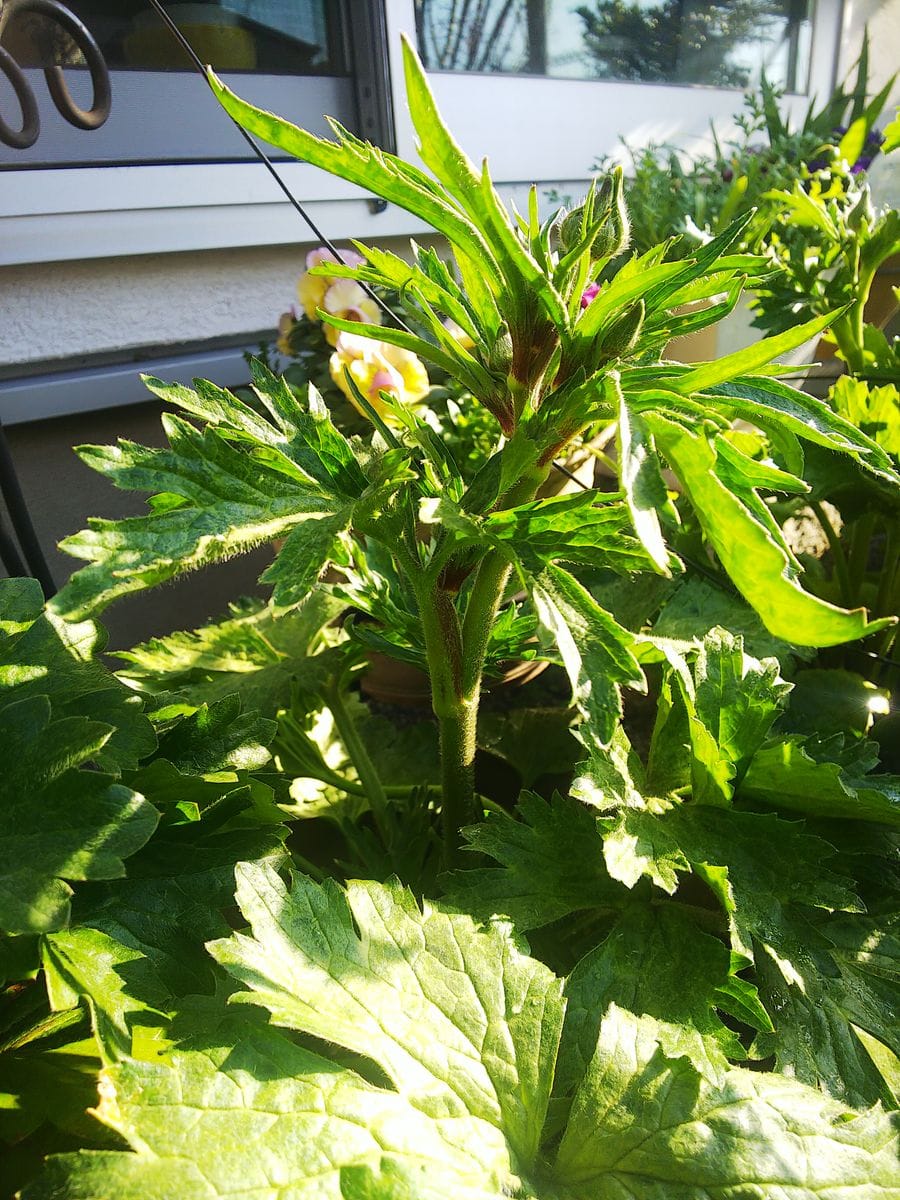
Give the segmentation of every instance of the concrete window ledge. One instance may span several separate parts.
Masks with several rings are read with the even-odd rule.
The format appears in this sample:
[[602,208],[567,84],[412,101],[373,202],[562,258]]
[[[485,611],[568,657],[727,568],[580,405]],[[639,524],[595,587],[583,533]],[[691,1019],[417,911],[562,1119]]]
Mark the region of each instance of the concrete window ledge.
[[141,373],[153,374],[170,382],[189,384],[193,378],[202,377],[224,387],[233,387],[248,381],[248,369],[243,356],[244,349],[255,352],[259,347],[257,342],[243,346],[189,353],[106,366],[41,374],[0,382],[0,419],[5,427],[67,414],[82,413],[142,403],[152,398],[140,378]]

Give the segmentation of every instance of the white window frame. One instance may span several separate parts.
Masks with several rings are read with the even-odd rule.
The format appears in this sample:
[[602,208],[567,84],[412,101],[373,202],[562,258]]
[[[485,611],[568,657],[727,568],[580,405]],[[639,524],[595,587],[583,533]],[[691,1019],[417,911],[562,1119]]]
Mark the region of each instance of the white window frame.
[[[18,170],[0,173],[0,265],[19,264],[256,245],[294,244],[312,239],[260,164],[194,164]],[[730,119],[740,107],[740,92],[726,89],[441,72],[430,75],[439,104],[454,134],[477,162],[486,154],[505,196],[522,196],[528,184],[576,185],[588,177],[591,164],[601,154],[615,152],[622,133],[634,144],[671,141],[690,148],[708,144],[710,120],[727,137]],[[304,164],[279,164],[282,176],[328,237],[371,239],[421,232],[422,225],[392,206],[378,214],[363,192]],[[814,94],[822,101],[833,88],[842,28],[842,0],[818,0],[814,18],[809,95],[785,97],[784,108],[798,119]],[[415,159],[415,140],[404,99],[400,33],[416,38],[412,0],[385,0],[397,152]]]

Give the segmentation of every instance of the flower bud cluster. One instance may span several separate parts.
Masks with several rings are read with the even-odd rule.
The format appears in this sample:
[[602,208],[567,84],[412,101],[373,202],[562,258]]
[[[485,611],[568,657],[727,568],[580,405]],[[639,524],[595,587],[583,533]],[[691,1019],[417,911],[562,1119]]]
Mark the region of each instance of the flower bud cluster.
[[593,263],[615,257],[627,249],[630,241],[630,224],[624,195],[623,172],[618,166],[602,180],[598,188],[590,193],[583,203],[568,213],[561,221],[558,233],[561,254],[569,253],[585,243]]

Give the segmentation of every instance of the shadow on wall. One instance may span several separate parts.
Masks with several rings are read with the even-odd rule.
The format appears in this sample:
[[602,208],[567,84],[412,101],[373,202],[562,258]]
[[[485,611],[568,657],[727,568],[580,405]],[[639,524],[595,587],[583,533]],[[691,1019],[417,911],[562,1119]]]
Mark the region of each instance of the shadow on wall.
[[[166,444],[160,423],[161,405],[154,401],[139,405],[13,426],[5,431],[37,534],[58,587],[82,563],[57,549],[59,540],[85,527],[89,516],[118,517],[143,515],[146,511],[146,494],[116,490],[108,481],[85,466],[71,448],[82,443],[113,444],[121,436],[155,447]],[[256,581],[271,559],[271,548],[262,547],[248,555],[193,573],[174,583],[117,601],[99,617],[109,632],[109,649],[124,649],[153,636],[160,636],[177,629],[194,628],[223,612],[230,600],[242,595],[267,595],[267,590]]]

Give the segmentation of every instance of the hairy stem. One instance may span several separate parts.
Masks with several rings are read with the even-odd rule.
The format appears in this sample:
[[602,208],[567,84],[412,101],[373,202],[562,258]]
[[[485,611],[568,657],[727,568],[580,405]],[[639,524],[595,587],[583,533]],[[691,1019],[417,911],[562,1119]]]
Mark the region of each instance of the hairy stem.
[[449,868],[455,864],[459,847],[459,829],[475,818],[474,766],[477,705],[467,704],[462,693],[462,634],[452,595],[437,584],[428,588],[420,578],[414,581],[425,643],[432,693],[432,706],[439,728],[442,787],[442,829],[445,866]]
[[445,869],[450,869],[459,864],[460,830],[475,820],[478,814],[475,802],[474,762],[477,745],[477,700],[473,703],[461,699],[453,710],[438,715],[442,774],[442,830]]
[[502,599],[511,568],[509,561],[496,551],[491,551],[481,560],[469,597],[462,632],[464,655],[463,659],[462,690],[464,696],[477,702],[487,650],[493,625]]
[[389,846],[392,840],[392,821],[387,797],[379,775],[357,730],[353,719],[344,702],[339,687],[328,688],[326,699],[338,732],[350,760],[355,768],[370,805],[376,827],[385,846]]
[[852,606],[854,594],[849,573],[847,560],[843,545],[826,510],[820,502],[812,501],[811,507],[825,534],[831,551],[835,576],[838,582],[842,601],[846,606]]
[[[468,598],[464,620],[461,624],[452,593],[419,573],[411,575],[422,624],[432,692],[432,706],[439,725],[442,781],[442,825],[445,867],[450,868],[458,862],[461,828],[478,817],[474,782],[477,724],[483,670],[492,629],[511,569],[508,560],[495,550],[489,550],[479,562]],[[527,472],[503,497],[504,508],[531,500],[547,472],[539,469]]]

